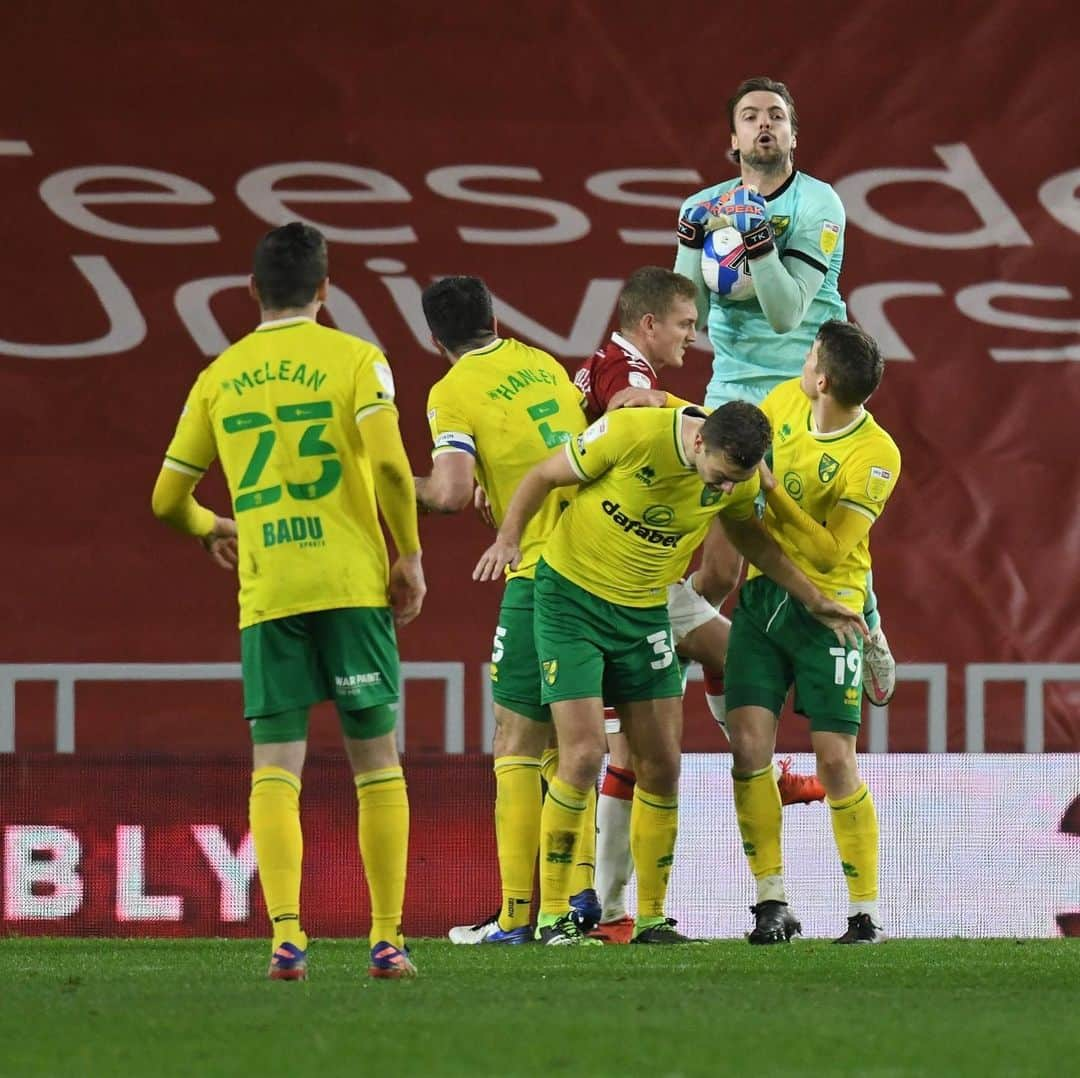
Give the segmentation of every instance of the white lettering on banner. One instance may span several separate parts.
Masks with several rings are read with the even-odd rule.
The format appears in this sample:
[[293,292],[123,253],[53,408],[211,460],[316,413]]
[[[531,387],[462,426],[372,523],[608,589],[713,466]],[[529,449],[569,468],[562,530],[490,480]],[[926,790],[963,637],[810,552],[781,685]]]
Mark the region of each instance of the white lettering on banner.
[[476,204],[531,211],[553,217],[554,224],[541,228],[519,229],[485,229],[466,227],[459,228],[458,232],[465,243],[514,246],[521,245],[541,245],[573,242],[590,232],[590,219],[581,211],[568,203],[539,197],[516,195],[505,192],[476,191],[464,186],[467,181],[502,179],[533,182],[542,180],[542,174],[534,168],[491,165],[460,165],[438,168],[427,174],[426,181],[429,188],[444,197]]
[[109,328],[104,335],[94,339],[73,344],[35,345],[0,340],[0,354],[24,358],[45,359],[67,359],[120,354],[132,350],[142,343],[146,335],[146,324],[132,294],[103,256],[73,256],[72,261],[92,287],[108,318]]
[[904,281],[865,285],[855,289],[848,298],[848,305],[857,321],[877,342],[884,358],[889,361],[904,360],[914,360],[915,357],[888,319],[885,312],[885,303],[893,299],[945,295],[941,285],[931,282]]
[[[1038,755],[858,755],[859,772],[873,793],[881,828],[881,910],[887,932],[896,937],[1054,937],[1080,912],[1080,847],[1073,818],[1080,777],[1080,754]],[[56,921],[82,913],[109,910],[113,894],[155,902],[143,894],[143,823],[117,828],[117,847],[138,848],[138,880],[96,840],[93,825],[86,821],[84,832],[46,822],[65,810],[39,800],[32,777],[22,789],[13,811],[36,822],[3,827],[4,922]],[[690,753],[682,757],[679,846],[668,891],[668,911],[696,937],[741,937],[753,888],[731,806],[730,755]],[[785,817],[785,873],[789,898],[807,937],[830,939],[841,932],[848,912],[848,895],[832,835],[818,813],[804,812]],[[219,824],[188,824],[180,821],[207,812],[194,795],[169,809],[182,832],[194,834],[221,884],[220,925],[255,924],[250,895],[254,869],[249,835],[233,854]],[[169,849],[150,868],[167,875],[175,888],[204,895],[210,869],[187,848]],[[178,905],[139,905],[135,919],[118,899],[111,916],[126,934],[176,934]],[[482,794],[473,790],[450,821],[417,821],[417,830],[480,820],[487,812]],[[319,855],[333,863],[355,846],[355,828],[345,825],[327,835]],[[186,934],[215,934],[212,906],[178,930]],[[813,756],[799,753],[791,763],[796,771],[813,770]],[[979,894],[980,902],[957,902],[956,895]],[[307,914],[314,922],[327,912],[316,907]],[[457,764],[447,760],[447,781],[452,781]],[[49,762],[29,763],[48,772]],[[158,812],[156,797],[147,812]]]
[[[129,243],[178,245],[219,242],[220,236],[212,226],[156,229],[124,225],[109,221],[86,208],[93,204],[162,204],[207,205],[215,201],[212,193],[200,185],[183,177],[153,169],[122,166],[83,166],[62,171],[47,177],[40,185],[39,192],[42,199],[54,214],[71,225],[93,235]],[[154,187],[159,190],[79,191],[81,185],[108,180],[127,180]]]
[[585,356],[591,354],[606,334],[623,282],[618,279],[601,279],[590,281],[580,308],[569,335],[563,338],[493,294],[493,310],[502,326],[532,340],[541,348],[552,353],[574,356]]
[[[1029,246],[1033,241],[985,175],[967,144],[957,143],[934,147],[943,167],[862,170],[839,180],[835,186],[847,204],[849,220],[886,242],[925,248],[958,249]],[[50,175],[38,185],[42,200],[53,213],[83,233],[145,245],[217,243],[219,233],[210,225],[179,227],[174,218],[185,206],[213,203],[216,196],[195,182],[172,173],[138,167],[92,165],[67,169]],[[533,167],[467,164],[435,168],[426,176],[427,187],[445,199],[498,209],[500,228],[461,226],[457,230],[465,245],[570,245],[590,232],[590,216],[566,201],[502,191],[476,190],[472,184],[543,182],[543,174]],[[386,172],[338,162],[301,161],[264,165],[237,180],[237,194],[252,213],[273,224],[297,215],[289,200],[299,203],[380,205],[413,202],[410,190]],[[121,354],[139,346],[146,338],[146,323],[131,291],[103,256],[79,255],[73,261],[93,289],[109,326],[104,335],[73,343],[39,344],[0,340],[0,356],[34,359],[68,359]],[[938,232],[898,225],[869,206],[872,193],[884,186],[912,183],[937,184],[965,197],[982,224],[963,232]],[[564,354],[588,355],[604,339],[613,304],[609,293],[621,284],[605,277],[587,280],[573,330],[565,337],[507,301],[498,301],[505,327],[541,347]],[[647,208],[660,225],[659,210],[673,209],[701,176],[692,169],[635,167],[604,170],[584,177],[588,195],[605,202]],[[942,297],[942,285],[933,281],[888,281],[865,284],[851,293],[852,310],[882,342],[886,359],[911,361],[913,353],[889,320],[884,306],[893,299]],[[244,280],[232,275],[201,278],[176,285],[175,303],[179,318],[203,355],[216,356],[228,342],[209,309],[214,295]],[[996,310],[987,295],[999,282],[982,282],[956,291],[956,307],[969,319],[1023,333],[1070,334],[1077,320]],[[363,265],[378,276],[418,347],[434,353],[419,299],[423,287],[398,260],[376,256]],[[1037,192],[1042,208],[1064,227],[1080,233],[1079,168],[1046,179]],[[314,221],[335,242],[384,245],[418,243],[419,233],[405,221],[377,229]],[[997,361],[1064,361],[1080,359],[1080,344],[1036,341],[1032,347],[990,346],[990,357]],[[159,214],[173,213],[173,227],[154,228],[116,224],[90,209],[96,204],[159,204]],[[350,295],[332,286],[327,307],[338,328],[381,344],[379,335]],[[1012,283],[1009,297],[1029,303],[1069,301],[1074,297],[1064,285]],[[662,229],[617,229],[622,243],[673,249],[671,221],[664,220]],[[545,217],[551,222],[529,227],[506,227],[507,209]],[[0,157],[33,157],[28,142],[2,139]],[[340,180],[344,186],[330,189],[313,184],[278,187],[278,183],[304,176],[317,180]],[[712,350],[706,334],[700,334],[692,347],[706,354]],[[666,184],[671,193],[634,189],[641,184]],[[84,189],[86,183],[111,183],[114,190]],[[122,180],[147,189],[115,190]]]
[[235,853],[218,825],[210,824],[191,825],[191,832],[220,884],[220,920],[225,923],[244,922],[250,915],[250,891],[253,878],[257,870],[252,834],[247,832]]
[[[1074,298],[1068,288],[1024,284],[1002,281],[995,281],[966,287],[958,292],[955,298],[957,308],[971,319],[984,324],[1037,332],[1060,334],[1080,334],[1080,319],[1062,319],[1025,315],[1017,312],[1000,310],[993,305],[994,299],[1007,298],[1061,302]],[[1014,349],[990,348],[990,355],[996,360],[1021,360],[1050,361],[1066,359],[1080,360],[1080,342],[1055,349]]]
[[[248,276],[236,275],[197,279],[180,286],[175,295],[174,304],[180,319],[203,355],[210,357],[217,356],[231,343],[214,317],[210,305],[212,299],[222,291],[241,288],[247,291]],[[381,347],[379,339],[361,310],[349,295],[334,285],[330,285],[325,308],[337,328],[344,332],[359,336]]]
[[1039,190],[1039,199],[1044,208],[1061,223],[1074,232],[1080,235],[1080,200],[1077,196],[1077,192],[1080,187],[1080,167],[1050,178],[1043,183]]
[[[957,250],[996,246],[1032,246],[1032,240],[1007,204],[995,190],[966,144],[958,143],[933,148],[946,168],[882,168],[860,171],[837,181],[835,187],[845,207],[849,223],[855,223],[876,237],[912,246]],[[965,196],[983,223],[983,227],[963,232],[933,232],[896,224],[869,206],[869,195],[873,190],[898,183],[934,183],[952,188]]]
[[[695,169],[628,168],[601,172],[587,178],[585,186],[589,193],[602,200],[626,205],[659,207],[671,211],[678,211],[688,192],[705,182]],[[650,230],[634,229],[619,229],[618,234],[624,243],[631,245],[672,246],[673,228],[669,221],[667,228]],[[670,195],[625,190],[628,184],[665,183],[678,186],[677,192]]]
[[[410,192],[394,178],[374,169],[333,162],[290,162],[263,166],[243,175],[236,184],[237,195],[253,214],[276,226],[296,219],[317,227],[330,242],[381,245],[416,243],[418,239],[416,232],[408,225],[386,228],[347,228],[322,222],[302,214],[285,204],[290,200],[305,204],[354,203],[400,203],[413,201]],[[317,188],[277,190],[274,186],[278,181],[298,177],[321,177],[353,182],[356,187],[335,189]]]
[[79,871],[82,847],[77,835],[66,827],[46,825],[10,825],[4,828],[4,917],[8,920],[53,920],[67,917],[78,911],[83,901],[84,883]]
[[121,825],[116,828],[116,915],[118,921],[181,921],[183,914],[183,902],[180,896],[170,895],[152,896],[145,894],[145,829],[138,825]]

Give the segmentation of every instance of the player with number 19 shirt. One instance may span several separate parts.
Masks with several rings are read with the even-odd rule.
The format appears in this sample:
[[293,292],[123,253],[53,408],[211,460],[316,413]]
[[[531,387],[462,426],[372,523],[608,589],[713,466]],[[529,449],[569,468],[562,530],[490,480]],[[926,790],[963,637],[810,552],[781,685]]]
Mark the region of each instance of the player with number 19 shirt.
[[166,455],[166,466],[199,479],[218,455],[233,499],[238,532],[240,627],[302,613],[343,607],[387,607],[388,557],[378,518],[371,466],[358,423],[380,408],[396,414],[393,377],[386,358],[374,345],[302,317],[265,323],[230,347],[201,373],[190,393]]
[[[760,405],[773,429],[773,471],[791,499],[814,521],[827,521],[837,507],[852,511],[872,522],[877,520],[896,484],[900,471],[900,453],[894,441],[867,410],[851,427],[827,434],[815,430],[810,402],[797,377],[779,385]],[[840,564],[823,572],[806,553],[807,537],[790,530],[790,524],[776,512],[775,502],[766,502],[764,522],[780,546],[823,593],[857,612],[863,609],[871,563],[868,533],[856,544]],[[746,575],[749,582],[762,574],[751,564]]]

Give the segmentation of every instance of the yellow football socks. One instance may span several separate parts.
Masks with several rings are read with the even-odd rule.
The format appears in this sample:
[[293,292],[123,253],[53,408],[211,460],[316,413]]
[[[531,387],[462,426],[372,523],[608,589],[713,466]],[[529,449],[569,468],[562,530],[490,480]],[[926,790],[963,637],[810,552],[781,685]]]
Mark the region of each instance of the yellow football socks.
[[572,896],[586,889],[593,889],[595,885],[596,853],[596,818],[597,792],[595,786],[590,788],[586,807],[582,822],[581,835],[570,885],[570,892]]
[[401,926],[407,862],[409,827],[409,807],[402,767],[396,766],[362,773],[355,776],[358,805],[358,829],[360,850],[371,899],[372,918],[370,940],[372,946],[381,941],[386,941],[400,948],[404,946]]
[[540,830],[540,883],[541,889],[540,922],[549,922],[567,912],[571,893],[571,881],[589,803],[589,789],[579,789],[553,776],[550,782],[541,815]]
[[500,930],[507,931],[529,924],[542,808],[540,760],[534,757],[518,756],[502,756],[493,761],[496,780],[495,829],[503,899],[499,919]]
[[638,925],[663,917],[665,901],[673,862],[678,826],[678,796],[661,796],[642,790],[639,783],[635,786],[630,825],[630,842],[638,888]]
[[879,832],[875,805],[866,783],[849,796],[838,800],[828,799],[834,835],[853,908],[858,904],[875,903],[878,897],[878,858]]
[[274,948],[287,941],[303,950],[307,948],[307,938],[300,925],[300,896],[303,844],[299,810],[300,778],[288,771],[275,766],[265,766],[253,771],[249,808],[249,818],[263,894],[272,925]]
[[559,755],[557,747],[551,747],[544,750],[540,758],[541,773],[544,783],[550,786],[551,782],[557,774]]
[[771,762],[768,767],[745,775],[732,772],[736,814],[744,850],[752,872],[758,883],[758,901],[771,900],[786,901],[783,890],[781,840],[782,806],[774,768]]

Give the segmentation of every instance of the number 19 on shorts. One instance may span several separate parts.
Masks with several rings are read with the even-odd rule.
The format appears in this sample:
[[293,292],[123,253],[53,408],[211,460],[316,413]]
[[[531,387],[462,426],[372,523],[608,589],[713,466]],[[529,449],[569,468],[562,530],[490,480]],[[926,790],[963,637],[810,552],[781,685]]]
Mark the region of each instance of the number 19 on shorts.
[[850,687],[856,687],[861,684],[862,668],[862,657],[860,652],[855,649],[848,650],[842,647],[831,647],[828,652],[834,657],[834,684],[840,686],[846,683],[846,674],[850,673]]

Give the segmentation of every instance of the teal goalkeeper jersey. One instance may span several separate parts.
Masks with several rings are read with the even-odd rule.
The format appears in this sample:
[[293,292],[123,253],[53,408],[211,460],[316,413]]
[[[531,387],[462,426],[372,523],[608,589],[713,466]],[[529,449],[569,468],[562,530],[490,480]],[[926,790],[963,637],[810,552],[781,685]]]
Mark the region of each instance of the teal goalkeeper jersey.
[[[780,335],[771,327],[756,297],[734,303],[709,291],[708,334],[714,350],[713,372],[707,390],[705,404],[713,408],[738,397],[759,403],[780,382],[799,375],[803,362],[820,325],[830,319],[846,319],[846,308],[837,287],[844,251],[845,212],[838,195],[831,186],[797,170],[779,190],[765,197],[781,262],[798,259],[818,268],[826,277],[797,328]],[[683,203],[681,214],[696,204],[715,199],[742,181],[735,178],[696,192]]]

